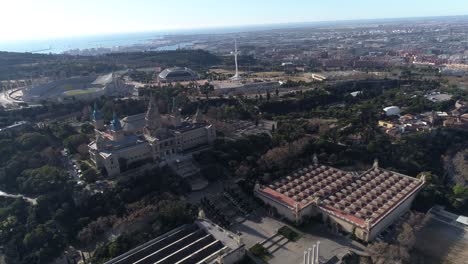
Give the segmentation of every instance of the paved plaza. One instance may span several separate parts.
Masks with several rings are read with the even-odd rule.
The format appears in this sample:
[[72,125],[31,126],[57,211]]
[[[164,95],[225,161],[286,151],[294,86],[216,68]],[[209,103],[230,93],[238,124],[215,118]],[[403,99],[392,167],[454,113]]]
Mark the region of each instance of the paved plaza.
[[316,244],[317,241],[320,241],[320,263],[324,263],[336,256],[340,258],[352,249],[359,252],[365,250],[362,246],[342,236],[333,234],[327,230],[325,226],[321,224],[313,222],[299,230],[289,226],[301,234],[301,238],[295,242],[289,241],[282,236],[276,234],[278,229],[288,224],[268,216],[267,216],[263,210],[260,210],[243,222],[232,227],[232,231],[241,233],[243,241],[248,249],[257,243],[267,240],[263,245],[272,256],[268,263],[277,264],[282,264],[287,263],[298,264],[303,262],[304,251]]

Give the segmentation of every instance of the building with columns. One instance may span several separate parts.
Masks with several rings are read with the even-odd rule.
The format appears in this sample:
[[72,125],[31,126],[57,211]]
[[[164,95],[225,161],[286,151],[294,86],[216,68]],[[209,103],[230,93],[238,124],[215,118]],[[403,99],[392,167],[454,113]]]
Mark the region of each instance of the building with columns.
[[319,164],[315,156],[314,163],[309,166],[300,169],[266,186],[255,185],[255,195],[278,213],[292,222],[299,223],[311,217],[318,217],[337,231],[351,233],[363,241],[371,241],[403,214],[409,210],[415,197],[424,185],[425,179],[418,179],[380,168],[377,161],[372,168],[361,174],[354,172],[347,172],[331,167]]
[[216,132],[214,126],[203,121],[199,109],[193,118],[182,119],[180,111],[174,108],[171,114],[161,115],[153,97],[150,102],[146,113],[126,117],[122,121],[114,114],[109,126],[105,125],[101,114],[95,105],[92,116],[95,127],[96,139],[88,145],[91,159],[97,168],[106,171],[109,176],[115,176],[125,171],[150,163],[156,165],[163,165],[187,155],[199,148],[211,144],[216,138]]

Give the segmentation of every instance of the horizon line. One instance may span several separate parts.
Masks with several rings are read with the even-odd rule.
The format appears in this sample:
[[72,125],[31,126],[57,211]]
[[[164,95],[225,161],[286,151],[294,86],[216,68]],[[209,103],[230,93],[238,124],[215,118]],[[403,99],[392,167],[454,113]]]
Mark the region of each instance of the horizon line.
[[[37,41],[54,40],[73,39],[99,36],[120,35],[131,34],[154,33],[160,33],[170,35],[175,33],[184,34],[183,31],[194,31],[201,30],[199,31],[226,29],[235,29],[278,26],[280,28],[270,28],[267,30],[272,30],[283,29],[284,26],[299,26],[296,28],[311,26],[314,24],[324,24],[335,25],[350,22],[354,23],[361,22],[368,24],[380,21],[386,23],[409,20],[438,19],[447,19],[464,18],[468,19],[468,14],[461,15],[451,15],[429,16],[396,17],[386,18],[367,18],[347,19],[329,20],[307,21],[262,23],[252,24],[236,24],[216,26],[184,27],[157,29],[146,29],[130,31],[114,31],[87,33],[76,35],[70,35],[52,36],[40,38],[31,38],[11,39],[3,41],[0,40],[0,43],[11,43],[20,42]],[[214,33],[206,32],[195,34],[225,34],[242,33],[246,31],[240,31],[238,32]],[[247,32],[259,31],[263,30],[259,28],[258,30],[251,30]]]

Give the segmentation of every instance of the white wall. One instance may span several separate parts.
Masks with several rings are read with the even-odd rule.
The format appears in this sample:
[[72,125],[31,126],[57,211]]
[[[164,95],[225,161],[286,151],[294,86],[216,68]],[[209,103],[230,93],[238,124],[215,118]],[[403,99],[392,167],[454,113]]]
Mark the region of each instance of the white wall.
[[229,253],[224,256],[223,255],[222,262],[224,264],[233,264],[237,263],[244,258],[245,254],[245,246],[242,246],[240,247],[234,251]]
[[255,191],[255,195],[267,204],[277,209],[278,213],[286,218],[290,221],[295,222],[296,218],[293,211],[293,208],[291,208],[268,197],[260,192],[261,191]]
[[412,203],[418,192],[416,192],[413,194],[407,199],[402,203],[393,211],[384,218],[376,225],[371,228],[371,231],[369,236],[369,240],[373,240],[376,237],[389,226],[398,218],[410,209]]
[[[409,210],[414,199],[418,192],[416,192],[402,203],[394,210],[374,226],[373,226],[369,232],[364,228],[327,213],[328,212],[323,211],[323,218],[324,222],[328,218],[332,224],[338,224],[342,230],[349,233],[354,233],[360,239],[366,241],[371,241],[403,214]],[[294,213],[294,208],[290,207],[271,198],[259,191],[255,191],[255,195],[267,204],[277,209],[278,213],[290,221],[296,222],[296,217]],[[317,215],[320,211],[315,205],[311,204],[299,212],[299,222],[305,217]]]

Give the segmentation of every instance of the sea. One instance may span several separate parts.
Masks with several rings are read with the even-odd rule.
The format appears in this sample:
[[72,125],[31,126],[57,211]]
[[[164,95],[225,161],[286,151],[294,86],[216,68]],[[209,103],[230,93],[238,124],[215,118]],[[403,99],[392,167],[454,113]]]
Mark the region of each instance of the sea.
[[[120,46],[130,46],[139,44],[143,44],[152,40],[162,39],[168,35],[179,35],[184,34],[188,35],[201,34],[227,34],[268,30],[313,27],[346,26],[374,23],[378,24],[420,20],[443,20],[447,19],[454,20],[468,20],[468,16],[457,16],[453,17],[437,17],[415,18],[381,19],[353,20],[312,22],[294,23],[272,24],[230,27],[209,28],[199,29],[162,31],[131,33],[107,34],[88,36],[37,40],[9,41],[2,41],[0,35],[0,51],[17,52],[44,53],[53,53],[58,54],[70,50],[80,49],[80,50],[96,48],[110,48]],[[178,48],[180,44],[170,46],[160,47],[161,50],[174,50]],[[182,43],[186,47],[189,43]]]
[[130,46],[138,44],[143,44],[148,41],[163,38],[163,34],[160,32],[146,32],[142,33],[109,34],[74,37],[31,40],[12,41],[0,42],[0,51],[15,52],[46,53],[60,54],[70,50],[80,49],[80,50],[96,48],[109,48],[119,46]]
[[[289,28],[302,27],[313,24],[316,25],[324,24],[321,22],[314,22],[312,23],[299,23],[277,24],[270,24],[250,26],[227,27],[184,30],[160,31],[132,33],[105,34],[99,35],[74,37],[50,39],[34,40],[8,41],[2,41],[0,36],[0,51],[15,52],[41,53],[47,54],[49,53],[58,54],[71,50],[81,49],[79,50],[98,48],[110,48],[120,46],[129,46],[143,44],[152,40],[162,39],[168,35],[185,35],[208,34],[227,34],[258,31]],[[176,50],[180,45],[172,45],[158,48],[161,50]],[[185,46],[188,46],[188,43],[181,43]]]
[[[166,35],[182,35],[205,34],[223,34],[255,31],[273,29],[283,26],[265,25],[258,26],[231,27],[221,28],[201,29],[183,30],[163,31],[128,33],[106,34],[89,36],[85,36],[61,38],[34,40],[8,41],[0,41],[0,51],[15,52],[43,53],[48,54],[48,53],[59,54],[71,50],[81,50],[97,48],[109,48],[121,46],[129,46],[148,43],[153,40],[163,39]],[[181,44],[159,47],[158,50],[174,50],[181,46],[189,46],[191,43],[179,43]]]

